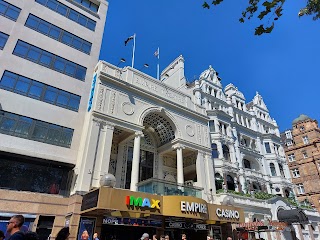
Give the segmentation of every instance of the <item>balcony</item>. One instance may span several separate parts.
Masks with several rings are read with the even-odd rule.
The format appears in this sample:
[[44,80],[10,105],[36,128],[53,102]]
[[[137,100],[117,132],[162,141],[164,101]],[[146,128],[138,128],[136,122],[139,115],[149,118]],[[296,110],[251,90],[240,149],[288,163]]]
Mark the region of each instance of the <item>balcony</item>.
[[137,184],[139,192],[143,192],[152,194],[163,195],[174,195],[187,196],[191,196],[199,198],[202,198],[202,192],[203,188],[187,185],[180,185],[176,184],[176,183],[158,179],[151,178],[144,181],[140,182]]
[[264,174],[263,174],[259,171],[253,169],[245,168],[244,169],[245,175],[250,178],[250,177],[255,178],[263,179],[264,181]]

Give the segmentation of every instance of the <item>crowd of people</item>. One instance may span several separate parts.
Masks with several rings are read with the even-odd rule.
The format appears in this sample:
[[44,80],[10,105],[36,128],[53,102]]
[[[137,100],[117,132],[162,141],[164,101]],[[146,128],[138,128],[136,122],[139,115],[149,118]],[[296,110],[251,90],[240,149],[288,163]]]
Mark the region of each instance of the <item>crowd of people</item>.
[[[21,230],[25,220],[23,216],[21,215],[15,215],[10,218],[10,219],[7,225],[7,229],[6,230],[8,235],[9,235],[8,239],[6,239],[4,232],[0,231],[0,240],[39,240],[38,234],[35,232],[29,231],[25,232]],[[58,233],[55,238],[55,240],[68,240],[68,239],[70,235],[69,227],[63,227]],[[84,230],[81,235],[81,240],[90,240],[89,238],[89,234],[87,230]],[[149,235],[148,233],[144,233],[139,240],[149,240]],[[170,240],[169,235],[161,235],[159,240]],[[93,238],[92,240],[99,240],[98,235],[97,233],[94,233]],[[181,240],[187,240],[187,238],[186,234],[182,234],[181,236]],[[151,240],[158,240],[158,239],[157,235],[153,235]],[[207,240],[214,240],[214,238],[208,235]],[[228,236],[227,240],[232,240],[232,238]],[[49,237],[48,240],[50,240]]]

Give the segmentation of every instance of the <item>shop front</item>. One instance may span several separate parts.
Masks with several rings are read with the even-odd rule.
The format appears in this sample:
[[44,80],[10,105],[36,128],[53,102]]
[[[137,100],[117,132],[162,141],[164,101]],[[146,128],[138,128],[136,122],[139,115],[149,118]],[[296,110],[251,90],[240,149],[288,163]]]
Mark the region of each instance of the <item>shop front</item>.
[[91,220],[90,225],[81,224],[80,220],[79,234],[85,229],[90,229],[89,236],[96,232],[100,233],[100,240],[107,240],[139,239],[145,231],[151,235],[156,234],[158,237],[163,234],[169,235],[171,240],[180,240],[183,233],[187,235],[187,239],[206,239],[208,235],[214,235],[216,240],[225,238],[232,235],[231,223],[239,223],[244,222],[244,215],[243,210],[230,206],[208,204],[205,200],[199,198],[187,196],[162,196],[120,189],[105,187],[101,187],[84,195],[81,211],[81,219],[86,221]]

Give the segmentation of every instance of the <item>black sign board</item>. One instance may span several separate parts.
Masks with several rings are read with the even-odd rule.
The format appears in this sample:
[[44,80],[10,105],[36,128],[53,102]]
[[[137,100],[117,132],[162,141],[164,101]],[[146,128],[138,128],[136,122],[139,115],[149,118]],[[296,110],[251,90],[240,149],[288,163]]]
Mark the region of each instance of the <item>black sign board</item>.
[[169,228],[184,229],[202,230],[208,230],[208,226],[207,224],[197,223],[181,221],[167,221],[165,222],[165,226],[168,230]]
[[82,204],[81,207],[81,211],[83,211],[92,208],[97,207],[98,200],[99,194],[99,189],[96,190],[91,192],[83,196]]

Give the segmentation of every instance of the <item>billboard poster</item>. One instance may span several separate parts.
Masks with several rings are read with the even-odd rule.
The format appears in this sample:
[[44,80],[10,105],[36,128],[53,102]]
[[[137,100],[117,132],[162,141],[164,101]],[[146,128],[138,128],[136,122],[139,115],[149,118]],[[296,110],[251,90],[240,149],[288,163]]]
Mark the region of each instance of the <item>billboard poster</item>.
[[92,240],[93,238],[93,234],[94,234],[96,218],[81,217],[80,220],[78,234],[77,240],[81,240],[81,236],[83,232],[84,231],[88,231],[89,236],[89,240]]

